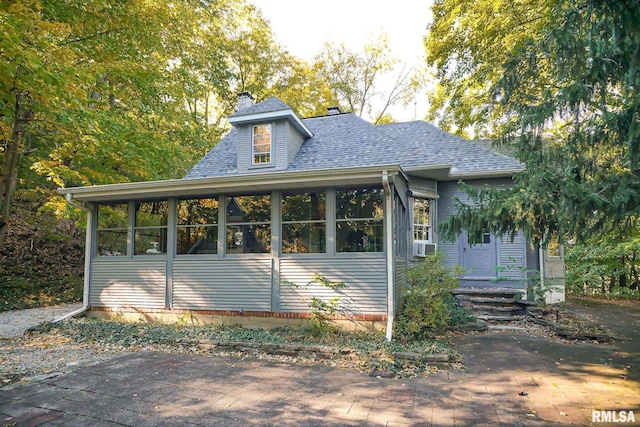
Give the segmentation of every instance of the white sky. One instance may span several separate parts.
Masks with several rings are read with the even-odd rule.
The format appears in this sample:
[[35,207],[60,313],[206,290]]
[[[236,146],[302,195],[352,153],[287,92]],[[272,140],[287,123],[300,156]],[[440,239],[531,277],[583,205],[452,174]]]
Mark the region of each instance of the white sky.
[[[270,21],[272,29],[279,43],[292,54],[304,60],[311,61],[320,50],[325,42],[344,43],[346,47],[352,50],[360,50],[371,35],[375,39],[379,34],[387,33],[393,55],[408,66],[424,66],[424,51],[423,38],[426,34],[426,27],[431,19],[431,0],[326,0],[316,1],[294,0],[248,0],[262,10],[264,18]],[[399,121],[421,119],[425,116],[428,107],[425,94],[418,94],[416,106],[410,105],[405,108],[396,108],[391,111],[392,116]]]

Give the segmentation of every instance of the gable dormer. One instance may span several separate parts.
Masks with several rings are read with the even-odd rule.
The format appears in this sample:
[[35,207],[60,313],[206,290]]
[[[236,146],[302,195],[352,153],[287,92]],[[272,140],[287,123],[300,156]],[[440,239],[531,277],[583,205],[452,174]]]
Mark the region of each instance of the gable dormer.
[[305,140],[313,136],[312,132],[293,110],[292,108],[276,97],[272,97],[253,106],[251,95],[245,92],[238,95],[238,111],[228,118],[229,122],[237,129],[237,168],[239,173],[280,170],[286,170]]

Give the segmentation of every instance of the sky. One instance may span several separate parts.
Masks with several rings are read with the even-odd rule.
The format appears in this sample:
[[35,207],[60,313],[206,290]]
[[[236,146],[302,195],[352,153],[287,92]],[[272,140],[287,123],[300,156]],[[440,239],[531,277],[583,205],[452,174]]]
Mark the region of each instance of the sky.
[[[262,10],[264,18],[270,21],[272,29],[279,43],[292,54],[304,60],[311,61],[326,42],[344,43],[347,48],[358,51],[362,49],[368,39],[386,33],[389,39],[393,55],[408,67],[417,66],[424,66],[424,51],[423,38],[426,33],[426,28],[431,19],[431,0],[327,0],[319,1],[289,0],[248,0]],[[392,109],[391,116],[400,121],[424,118],[428,107],[425,94],[417,94],[415,105]]]

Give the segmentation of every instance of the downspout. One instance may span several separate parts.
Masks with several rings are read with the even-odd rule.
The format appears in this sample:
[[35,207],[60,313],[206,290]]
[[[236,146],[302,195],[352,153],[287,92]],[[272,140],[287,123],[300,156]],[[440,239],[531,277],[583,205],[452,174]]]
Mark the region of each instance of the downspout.
[[539,256],[540,278],[540,294],[543,295],[545,294],[545,290],[544,290],[546,285],[545,282],[545,256],[544,251],[542,245],[540,245],[539,248]]
[[383,171],[382,180],[385,196],[385,207],[384,211],[385,219],[385,247],[387,270],[387,320],[386,337],[387,341],[392,341],[393,325],[395,314],[394,276],[393,261],[393,212],[392,201],[393,201],[391,189],[389,182],[389,175],[387,170]]
[[89,274],[90,270],[91,254],[91,238],[93,218],[92,211],[85,206],[73,202],[71,194],[67,192],[66,196],[66,200],[69,205],[87,212],[87,222],[85,242],[85,258],[83,294],[83,306],[79,309],[53,320],[53,323],[59,322],[68,318],[75,316],[84,312],[88,309]]

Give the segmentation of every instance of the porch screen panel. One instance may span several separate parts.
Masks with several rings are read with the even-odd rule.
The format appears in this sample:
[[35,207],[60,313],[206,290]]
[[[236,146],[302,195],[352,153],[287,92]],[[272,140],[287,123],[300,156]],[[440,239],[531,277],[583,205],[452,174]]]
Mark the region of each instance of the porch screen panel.
[[336,193],[336,252],[384,252],[383,208],[384,204],[384,194],[382,189],[364,188],[366,189],[339,189]]
[[122,204],[102,204],[98,206],[97,243],[97,250],[96,252],[98,256],[127,256],[128,226],[128,205],[124,203]]
[[164,201],[142,202],[135,203],[134,253],[136,255],[157,255],[166,254],[167,249],[168,203],[165,199]]
[[326,194],[322,192],[306,192],[302,193],[284,193],[282,200],[282,253],[326,253],[326,214],[325,209]]
[[269,253],[271,249],[271,201],[269,195],[252,195],[250,196],[237,196],[228,198],[226,209],[226,253],[231,254],[254,253]]
[[217,254],[218,230],[218,200],[215,198],[207,198],[205,199],[199,199],[179,200],[177,204],[177,255],[192,254]]

